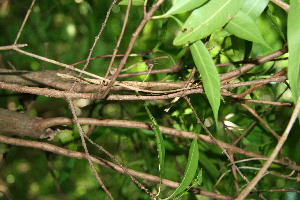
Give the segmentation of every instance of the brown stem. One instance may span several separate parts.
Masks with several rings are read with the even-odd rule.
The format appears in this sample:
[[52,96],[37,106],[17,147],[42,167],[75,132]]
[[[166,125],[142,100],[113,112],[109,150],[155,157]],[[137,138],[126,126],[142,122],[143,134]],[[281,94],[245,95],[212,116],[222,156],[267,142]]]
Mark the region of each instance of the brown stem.
[[287,126],[278,143],[270,156],[266,162],[258,173],[241,193],[237,198],[237,200],[242,200],[246,198],[246,197],[259,181],[260,181],[264,174],[275,159],[275,158],[280,150],[281,150],[283,145],[285,142],[292,128],[292,127],[296,120],[298,116],[298,114],[300,110],[300,96],[297,101],[297,103],[291,117]]
[[257,119],[259,120],[257,121],[260,121],[263,126],[269,130],[274,137],[278,140],[281,138],[266,122],[254,111],[256,110],[254,110],[247,105],[243,103],[240,103],[240,105],[244,107],[246,109]]
[[36,138],[53,138],[55,134],[55,132],[49,128],[44,129],[40,129],[41,127],[40,126],[36,126],[37,122],[41,120],[41,118],[35,117],[20,113],[0,108],[0,132],[3,133],[7,133],[20,136],[28,136]]
[[111,88],[114,84],[116,80],[116,79],[124,66],[130,54],[135,42],[136,42],[138,36],[143,29],[146,24],[151,18],[151,17],[158,8],[163,2],[165,0],[158,0],[152,7],[148,13],[145,13],[144,17],[142,21],[136,30],[133,34],[126,51],[124,56],[120,62],[120,63],[116,71],[112,77],[110,83],[109,83],[107,88],[101,96],[103,98],[105,98],[109,92]]
[[[256,85],[250,88],[244,92],[240,94],[237,95],[237,98],[243,98],[247,95],[251,93],[261,87],[265,85],[267,83],[262,83],[257,85]],[[280,76],[286,74],[287,70],[288,69],[285,69],[271,76],[270,78],[275,78]]]
[[[89,118],[78,118],[79,124],[84,124],[102,126],[108,126],[129,128],[133,128],[151,130],[150,124],[135,121],[121,120],[112,120],[114,119],[101,120]],[[244,155],[249,157],[258,158],[266,158],[268,157],[258,154],[242,149],[230,144],[217,140],[217,142],[222,148],[227,149],[234,153]],[[191,132],[183,131],[170,128],[162,126],[159,126],[161,132],[170,136],[186,138],[190,139],[194,139],[195,133]],[[61,125],[71,124],[75,123],[69,118],[64,118],[54,118],[41,120],[39,123],[40,128],[47,128],[52,126]],[[290,169],[294,169],[295,170],[300,171],[300,166],[291,165],[290,163],[275,160],[274,163],[282,165]],[[200,140],[213,145],[216,145],[212,138],[206,135],[201,134],[197,134],[199,140]]]
[[234,77],[238,77],[254,68],[255,67],[266,62],[282,55],[286,53],[287,51],[287,47],[285,47],[277,51],[275,51],[267,55],[259,57],[255,63],[246,64],[231,71],[223,74],[220,76],[220,80],[223,81],[230,79]]
[[[57,154],[58,154],[79,159],[87,159],[87,155],[85,153],[73,151],[56,146],[48,143],[42,142],[31,141],[20,139],[8,137],[0,135],[0,142],[17,146],[27,147],[32,148],[39,149]],[[213,193],[208,191],[195,188],[191,188],[189,192],[209,197],[210,198],[224,200],[230,200],[235,198],[232,196],[225,195]],[[97,158],[91,155],[91,160],[95,163],[99,164],[105,167],[110,168],[124,174],[125,172],[121,167],[113,163],[101,158]],[[153,182],[157,183],[161,182],[159,177],[148,174],[130,169],[127,169],[129,173],[136,177]],[[167,179],[163,179],[161,183],[169,187],[176,188],[180,185],[178,182],[171,181]]]

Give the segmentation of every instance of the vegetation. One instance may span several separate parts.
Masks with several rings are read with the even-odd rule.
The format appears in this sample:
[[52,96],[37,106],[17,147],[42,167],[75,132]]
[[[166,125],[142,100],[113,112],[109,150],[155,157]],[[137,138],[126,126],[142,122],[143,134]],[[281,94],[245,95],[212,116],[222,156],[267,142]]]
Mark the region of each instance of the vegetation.
[[300,167],[299,135],[300,85],[300,0],[258,0],[138,0],[107,1],[88,0],[34,1],[2,0],[0,4],[0,156],[0,199],[205,199],[299,199],[300,193],[299,177]]

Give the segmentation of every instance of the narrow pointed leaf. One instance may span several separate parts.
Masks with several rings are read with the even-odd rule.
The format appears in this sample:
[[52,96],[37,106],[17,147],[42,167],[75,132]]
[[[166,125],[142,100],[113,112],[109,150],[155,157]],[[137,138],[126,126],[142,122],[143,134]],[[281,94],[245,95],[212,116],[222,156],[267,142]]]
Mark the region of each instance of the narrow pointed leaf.
[[162,178],[164,169],[165,151],[165,146],[162,134],[157,123],[157,122],[151,113],[148,107],[145,102],[145,108],[149,117],[151,121],[151,126],[154,132],[156,140],[157,146],[158,155],[159,161],[159,165],[160,179],[160,183],[162,182]]
[[[290,3],[290,8],[288,14],[288,32],[287,30],[288,38],[289,55],[288,72],[289,84],[291,89],[294,102],[296,103],[298,98],[300,95],[300,0],[291,0]],[[300,116],[299,114],[299,118],[300,120]]]
[[247,15],[251,17],[254,20],[259,17],[266,7],[268,5],[269,1],[270,0],[246,0],[241,10],[242,11]]
[[210,55],[207,49],[201,40],[199,40],[190,46],[190,51],[191,49],[192,56],[197,68],[201,75],[204,88],[207,97],[212,108],[213,112],[216,122],[218,121],[218,110],[219,110],[221,94],[220,93],[220,81],[218,72]]
[[208,1],[209,0],[177,0],[174,5],[163,15],[164,17],[180,13],[189,11],[201,6],[202,5]]
[[198,185],[201,185],[203,181],[203,172],[202,167],[198,174],[196,180]]
[[284,41],[287,41],[286,37],[284,33],[285,29],[284,26],[280,25],[282,21],[280,22],[278,22],[275,15],[268,9],[267,10],[266,15],[267,17],[270,21],[272,25],[276,31],[281,37]]
[[244,39],[252,42],[261,44],[268,48],[272,50],[270,46],[266,43],[258,27],[252,18],[241,11],[239,11],[237,15],[224,27],[225,30],[234,35],[242,39]]
[[186,21],[182,29],[178,34],[173,42],[176,46],[185,44],[189,42],[191,43],[206,37],[215,31],[223,26],[233,18],[235,14],[239,11],[243,4],[245,0],[212,0],[203,6],[193,11],[189,18]]
[[172,195],[165,199],[169,199],[176,196],[184,191],[192,182],[195,176],[197,168],[198,168],[199,153],[197,141],[197,137],[196,136],[191,144],[189,151],[189,155],[187,164],[185,169],[184,176],[182,181],[175,191],[174,191]]

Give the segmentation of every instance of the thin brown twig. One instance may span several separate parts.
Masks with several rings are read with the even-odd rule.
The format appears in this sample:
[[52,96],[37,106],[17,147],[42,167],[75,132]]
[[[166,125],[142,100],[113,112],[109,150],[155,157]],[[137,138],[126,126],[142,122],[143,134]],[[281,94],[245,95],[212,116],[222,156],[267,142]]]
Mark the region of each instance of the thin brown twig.
[[280,140],[281,137],[263,120],[255,111],[256,110],[254,110],[247,105],[243,103],[240,103],[241,107],[242,106],[246,109],[259,121],[260,121],[263,126],[269,130],[274,137],[278,140]]
[[[140,129],[151,130],[149,124],[141,122],[136,121],[120,120],[106,119],[108,120],[102,120],[90,118],[78,118],[80,124],[85,124],[90,125],[119,127],[130,128],[135,128]],[[40,129],[44,129],[50,127],[60,125],[72,124],[74,123],[71,119],[67,118],[60,117],[58,118],[43,119],[35,125],[40,127]],[[169,128],[164,126],[159,126],[160,131],[165,134],[172,136],[190,139],[194,139],[196,133],[178,130],[173,128]],[[246,156],[256,158],[266,158],[268,157],[258,154],[239,148],[235,146],[218,140],[217,142],[224,148],[229,150],[237,154],[245,155]],[[288,163],[276,160],[274,163],[282,165],[287,168],[295,170],[300,171],[300,166],[292,165]],[[210,144],[215,145],[215,143],[209,136],[201,134],[197,134],[198,139],[205,142]]]
[[300,191],[299,190],[289,189],[275,189],[271,190],[261,190],[253,192],[250,193],[261,193],[266,192],[270,193],[277,192],[291,192],[300,194]]
[[111,88],[114,84],[118,76],[125,64],[131,52],[136,41],[138,36],[143,29],[146,24],[151,18],[151,17],[158,8],[164,1],[165,0],[158,0],[152,7],[149,12],[145,13],[144,17],[142,21],[136,30],[133,34],[128,46],[128,47],[123,58],[122,58],[118,67],[116,71],[110,80],[111,80],[107,88],[101,96],[101,98],[106,98],[106,97],[109,92]]
[[[280,76],[278,77],[273,77],[265,79],[254,80],[250,81],[235,83],[221,84],[221,88],[225,88],[223,89],[230,88],[239,87],[252,85],[264,85],[271,82],[284,82],[288,79],[287,78],[286,76]],[[236,95],[232,95],[233,98],[243,98],[244,96],[234,94]],[[262,86],[258,86],[260,87]],[[255,89],[257,89],[256,87]]]
[[175,66],[169,68],[153,70],[149,72],[147,71],[138,72],[128,73],[120,74],[119,73],[118,78],[124,78],[134,76],[144,75],[149,74],[166,73],[176,73],[186,68],[178,66],[175,65]]
[[86,144],[84,137],[85,134],[78,120],[72,100],[68,98],[67,100],[71,111],[73,116],[73,119],[77,127],[80,134],[81,141],[86,155],[86,157],[93,172],[98,182],[109,198],[109,199],[113,200],[113,198],[111,194],[108,190],[103,182],[100,177],[95,167],[90,155],[87,147]]
[[291,103],[274,102],[268,101],[258,100],[246,99],[238,99],[239,102],[246,102],[260,104],[268,105],[277,106],[285,106],[290,107],[294,105]]
[[[270,174],[271,175],[279,177],[290,180],[296,180],[297,182],[298,177],[290,177],[290,175],[284,175],[277,172],[272,171],[268,171],[263,175],[265,176]],[[214,187],[218,187],[217,186],[225,176],[226,175],[232,171],[232,169],[230,170],[228,170],[221,175],[214,186]],[[246,166],[242,166],[238,168],[241,169],[245,169],[254,170],[258,171],[262,169],[260,168],[250,167]]]
[[25,17],[21,26],[14,42],[14,45],[16,45],[22,32],[25,25],[27,21],[33,7],[36,1],[37,0],[33,0],[31,4],[29,9],[28,9]]
[[234,77],[238,77],[249,71],[255,67],[266,62],[282,55],[286,53],[287,51],[287,47],[285,47],[281,49],[273,52],[269,54],[263,56],[257,57],[256,63],[254,63],[246,64],[233,70],[223,74],[220,76],[220,80],[223,81],[228,80]]
[[[184,96],[185,99],[189,105],[192,110],[193,113],[197,121],[209,136],[215,144],[215,145],[219,147],[223,153],[224,153],[231,163],[234,170],[238,172],[238,173],[246,183],[249,183],[249,181],[247,177],[243,174],[235,164],[232,156],[229,155],[228,150],[229,149],[226,149],[220,145],[219,141],[215,139],[211,133],[203,123],[198,116],[198,115],[195,110],[188,97]],[[259,194],[260,198],[264,199],[265,200],[265,196],[264,198],[261,194]],[[233,153],[233,152],[229,150],[230,154],[232,155]],[[255,191],[257,191],[256,187],[255,189],[254,187]],[[237,186],[236,186],[237,188],[239,187]],[[218,123],[217,121],[216,123]]]
[[[100,56],[92,57],[89,59],[90,61],[95,60],[101,58],[110,58],[114,55],[110,54],[107,54],[109,55],[104,55]],[[146,53],[142,53],[132,54],[128,56],[143,56],[149,54],[149,52],[144,52]],[[86,59],[79,61],[70,65],[75,66],[79,64],[83,63],[87,61],[87,59]],[[123,54],[118,54],[114,57],[122,57],[125,55]]]
[[[89,99],[94,100],[99,99],[98,96],[93,93],[78,93],[74,92],[62,91],[53,89],[34,87],[30,87],[17,84],[8,83],[0,82],[0,88],[3,89],[15,91],[22,93],[34,94],[48,97],[61,98],[78,98]],[[203,93],[203,88],[196,88],[194,89],[188,89],[173,93],[168,94],[144,96],[130,95],[122,95],[116,94],[108,96],[107,100],[118,101],[126,100],[129,101],[155,100],[173,99],[171,98],[180,97],[192,94]],[[275,105],[280,106],[282,104],[274,103],[266,101],[258,101],[252,100],[251,103],[257,103],[269,105]],[[224,96],[231,96],[232,94],[225,92],[220,92]],[[283,104],[286,106],[290,106],[290,104]],[[247,101],[251,100],[244,100]]]
[[[263,83],[256,85],[248,89],[242,93],[237,95],[237,98],[243,98],[247,95],[251,93],[261,87],[265,85],[267,83]],[[275,78],[283,75],[286,74],[287,70],[288,69],[284,69],[279,72],[271,76],[270,78]],[[283,81],[285,81],[284,79]]]
[[108,76],[114,61],[116,56],[121,42],[126,28],[130,12],[132,1],[133,0],[129,0],[128,3],[123,24],[120,35],[119,36],[116,46],[114,49],[112,57],[105,76],[107,78]]
[[[238,139],[237,139],[232,143],[235,145],[240,142],[243,137],[245,137],[245,135],[247,135],[250,131],[258,122],[257,120],[255,121],[253,121],[244,132],[240,135]],[[271,110],[272,107],[271,106],[263,112],[260,116],[262,119],[263,115],[264,117],[266,113]],[[282,92],[276,99],[277,100],[279,100],[282,95],[283,95],[286,90]],[[291,105],[286,105],[289,106]]]
[[[244,60],[236,61],[231,62],[223,63],[216,64],[217,67],[230,66],[230,65],[239,64],[255,63],[255,62],[257,59],[257,57],[252,57],[254,58]],[[287,57],[283,57],[285,58],[280,58],[269,60],[272,61],[279,61],[286,60],[289,58]]]
[[286,3],[280,0],[271,0],[273,3],[277,5],[283,9],[287,12],[289,11],[290,6]]
[[103,152],[111,158],[124,172],[124,174],[127,174],[135,184],[143,190],[153,198],[157,196],[155,195],[151,192],[143,185],[137,180],[135,179],[133,175],[131,175],[129,171],[109,152],[100,145],[96,143],[92,140],[86,135],[84,133],[84,136],[87,140],[101,151]]
[[1,46],[0,45],[0,50],[12,50],[16,48],[20,48],[28,46],[27,44],[13,44],[15,45]]
[[297,103],[291,117],[289,122],[283,134],[278,142],[278,143],[270,156],[267,161],[262,168],[258,173],[241,193],[237,198],[236,200],[242,200],[246,198],[246,197],[253,188],[260,180],[267,170],[274,160],[278,153],[281,149],[287,138],[298,116],[298,115],[300,108],[300,96],[297,101]]
[[[95,47],[98,42],[98,41],[100,38],[104,29],[105,28],[109,17],[112,9],[117,1],[118,0],[114,0],[111,4],[106,14],[105,20],[104,21],[101,26],[100,30],[98,34],[95,38],[94,42],[89,52],[89,54],[86,60],[86,62],[82,69],[82,71],[85,71],[88,66],[91,57]],[[72,91],[75,86],[76,82],[77,81],[75,81],[73,86],[70,91]],[[84,72],[79,72],[81,73],[77,76],[80,77],[81,77],[83,73]]]
[[[123,24],[120,35],[119,36],[116,46],[114,49],[113,54],[111,59],[107,70],[105,76],[105,78],[107,78],[110,72],[117,53],[118,51],[118,49],[123,38],[124,33],[126,28],[129,16],[132,2],[132,0],[129,0],[128,3],[125,16],[123,23]],[[100,88],[99,86],[97,93],[100,93],[103,88],[103,85],[105,84],[100,84]]]
[[[86,154],[82,152],[77,152],[44,142],[31,141],[27,140],[9,137],[0,135],[0,142],[2,143],[25,147],[33,148],[42,150],[69,157],[80,159],[88,159]],[[196,194],[202,195],[211,198],[223,200],[231,200],[235,198],[233,196],[225,195],[214,193],[204,190],[195,188],[192,188],[189,192]],[[121,167],[113,163],[101,158],[97,158],[91,155],[91,160],[95,163],[99,164],[103,166],[117,171],[121,173],[125,173]],[[144,173],[130,169],[127,169],[129,173],[136,177],[153,182],[157,183],[161,182],[159,177]],[[178,182],[171,181],[167,179],[163,179],[162,182],[165,185],[169,187],[176,188],[180,185]]]

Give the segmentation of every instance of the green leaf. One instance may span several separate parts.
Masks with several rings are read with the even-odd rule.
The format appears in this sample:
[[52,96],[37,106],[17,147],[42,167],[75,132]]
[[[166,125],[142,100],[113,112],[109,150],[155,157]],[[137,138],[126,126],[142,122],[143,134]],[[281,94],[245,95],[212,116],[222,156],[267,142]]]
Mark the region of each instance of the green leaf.
[[254,20],[259,17],[266,7],[268,5],[269,1],[270,0],[246,0],[241,10],[242,11],[247,15],[251,17]]
[[291,89],[294,102],[296,103],[298,98],[300,95],[300,0],[291,0],[290,3],[290,8],[288,14],[288,30],[287,28],[288,41],[289,55],[288,72],[289,84]]
[[267,9],[266,15],[269,20],[278,34],[279,34],[284,41],[286,41],[286,38],[284,33],[283,32],[284,26],[279,24],[282,24],[282,21],[281,23],[277,21],[276,16],[269,10],[271,9]]
[[196,171],[198,167],[199,153],[197,141],[197,137],[196,136],[190,146],[189,153],[188,162],[185,169],[183,180],[173,193],[172,195],[165,199],[169,199],[179,194],[185,190],[191,183],[193,180],[195,176]]
[[203,178],[202,167],[198,174],[196,180],[198,185],[201,185],[203,181]]
[[208,1],[209,0],[179,0],[175,2],[175,3],[166,13],[162,15],[162,17],[166,17],[172,15],[189,11],[201,6],[202,5]]
[[160,180],[160,183],[162,183],[162,178],[164,169],[165,151],[165,146],[162,134],[157,123],[157,122],[151,113],[145,102],[144,104],[145,108],[149,117],[151,121],[151,126],[155,134],[156,141],[157,145],[158,154],[159,162]]
[[192,13],[186,21],[182,29],[176,37],[172,43],[177,46],[185,44],[189,42],[191,43],[206,37],[215,31],[223,26],[233,18],[235,14],[239,11],[243,4],[245,0],[212,0],[203,6],[193,11]]
[[[135,6],[140,6],[144,5],[144,0],[132,0],[132,5]],[[128,5],[129,0],[123,0],[118,4],[121,5]]]
[[213,111],[216,122],[218,121],[218,110],[219,110],[221,94],[220,93],[220,81],[218,72],[210,55],[207,49],[203,43],[199,40],[190,46],[190,51],[191,49],[192,56],[197,68],[201,75],[204,88],[206,95],[211,106]]
[[258,27],[251,17],[247,15],[243,12],[239,11],[237,15],[224,27],[225,30],[234,35],[242,39],[243,39],[257,43],[261,44],[268,48],[272,51],[272,49],[265,41]]

